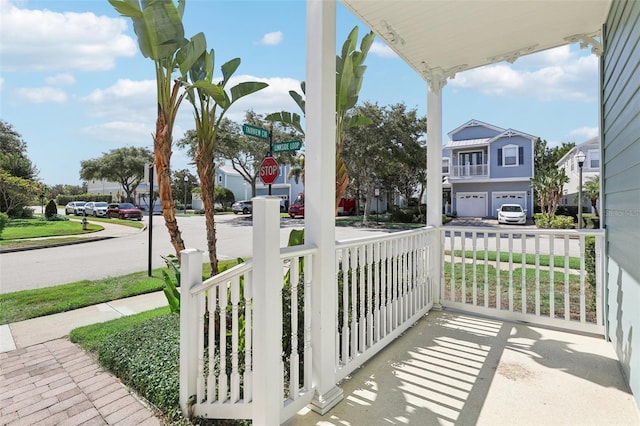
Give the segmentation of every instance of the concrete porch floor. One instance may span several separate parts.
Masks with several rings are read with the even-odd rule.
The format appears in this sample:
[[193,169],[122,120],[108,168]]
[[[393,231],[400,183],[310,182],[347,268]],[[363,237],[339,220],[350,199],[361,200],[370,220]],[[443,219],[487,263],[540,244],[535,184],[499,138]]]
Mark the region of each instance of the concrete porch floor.
[[473,316],[452,311],[434,310],[342,383],[344,399],[323,417],[305,409],[285,425],[551,425],[640,425],[640,415],[633,397],[625,382],[611,344],[601,337],[578,334]]

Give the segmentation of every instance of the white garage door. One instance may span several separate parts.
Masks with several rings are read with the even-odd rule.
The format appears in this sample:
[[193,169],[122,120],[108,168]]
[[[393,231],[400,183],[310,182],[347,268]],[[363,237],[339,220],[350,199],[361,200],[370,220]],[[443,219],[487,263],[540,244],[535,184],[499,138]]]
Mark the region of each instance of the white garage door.
[[458,193],[456,196],[456,212],[458,217],[485,217],[487,213],[487,193]]
[[519,204],[523,209],[526,209],[526,192],[493,192],[493,205],[492,216],[497,217],[497,210],[501,205],[506,204]]

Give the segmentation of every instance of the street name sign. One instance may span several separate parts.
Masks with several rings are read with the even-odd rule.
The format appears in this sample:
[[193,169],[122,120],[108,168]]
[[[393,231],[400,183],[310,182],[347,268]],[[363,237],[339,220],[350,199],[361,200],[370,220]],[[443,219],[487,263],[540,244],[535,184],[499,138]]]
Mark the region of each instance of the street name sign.
[[272,152],[278,152],[295,151],[300,149],[302,145],[302,141],[300,140],[295,140],[293,141],[273,143],[272,148]]
[[243,133],[246,135],[260,138],[269,140],[269,131],[266,129],[244,124],[243,127]]

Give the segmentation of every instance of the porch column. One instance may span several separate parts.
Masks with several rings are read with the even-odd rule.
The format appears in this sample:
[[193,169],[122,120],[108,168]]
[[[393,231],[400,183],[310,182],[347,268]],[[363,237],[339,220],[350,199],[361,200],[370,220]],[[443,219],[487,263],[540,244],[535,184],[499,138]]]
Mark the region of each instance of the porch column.
[[[426,225],[438,228],[442,228],[442,96],[442,88],[447,80],[437,73],[433,73],[428,81],[427,104],[427,217]],[[429,260],[430,264],[430,281],[434,306],[439,307],[440,299],[442,268],[442,238],[438,235],[431,247]]]
[[336,48],[336,0],[307,0],[307,65],[306,69],[305,162],[305,243],[314,244],[318,247],[318,255],[313,257],[311,294],[312,312],[312,384],[315,389],[315,395],[311,403],[311,409],[323,415],[343,398],[342,390],[335,384],[337,315],[336,309],[335,258],[335,104],[336,82],[335,68]]

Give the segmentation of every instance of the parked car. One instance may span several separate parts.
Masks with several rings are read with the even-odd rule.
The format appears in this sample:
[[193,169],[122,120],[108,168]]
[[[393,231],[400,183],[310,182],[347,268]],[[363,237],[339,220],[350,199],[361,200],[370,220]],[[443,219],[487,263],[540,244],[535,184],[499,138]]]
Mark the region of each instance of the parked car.
[[131,203],[112,203],[108,205],[107,212],[108,217],[113,218],[125,219],[129,219],[141,221],[142,219],[142,211]]
[[288,212],[288,213],[291,218],[296,218],[294,217],[298,216],[304,217],[304,193],[300,193],[289,207]]
[[240,213],[244,214],[248,214],[252,213],[252,201],[250,200],[241,200],[243,201],[238,201],[232,204],[232,210],[234,214],[238,214]]
[[85,215],[89,216],[100,217],[107,217],[107,213],[108,203],[106,202],[87,202],[84,207]]
[[526,211],[518,204],[504,204],[497,210],[498,216],[497,223],[510,224],[526,224]]
[[72,214],[77,215],[84,215],[85,213],[85,206],[86,202],[82,201],[73,201],[68,203],[65,207],[65,214],[68,215]]

